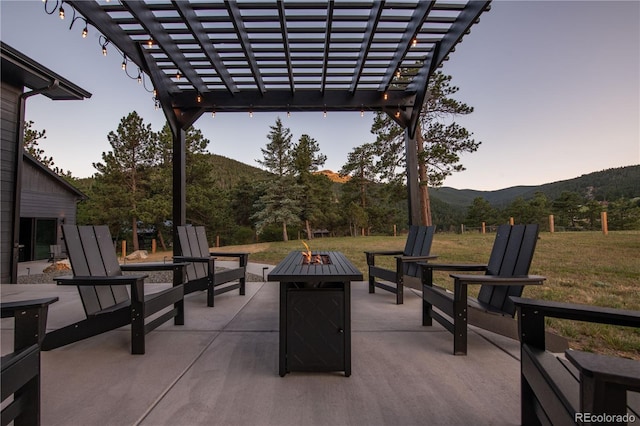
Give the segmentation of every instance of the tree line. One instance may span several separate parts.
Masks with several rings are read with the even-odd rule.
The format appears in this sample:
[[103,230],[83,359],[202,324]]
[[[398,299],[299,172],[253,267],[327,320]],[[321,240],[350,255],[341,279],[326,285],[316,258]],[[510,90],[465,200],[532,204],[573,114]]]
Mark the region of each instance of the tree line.
[[540,225],[541,230],[549,230],[549,216],[553,214],[553,219],[555,230],[579,231],[584,230],[602,230],[601,212],[607,212],[607,222],[609,230],[640,230],[640,197],[630,198],[622,197],[612,201],[600,201],[595,199],[592,194],[587,193],[583,195],[573,191],[563,191],[560,196],[554,199],[549,199],[543,192],[537,192],[533,198],[526,200],[519,197],[503,208],[494,207],[483,197],[474,198],[472,205],[468,207],[466,216],[463,222],[467,227],[480,227],[483,222],[487,225],[494,225],[507,222],[512,217],[519,223],[536,223]]
[[[459,159],[463,152],[475,152],[482,143],[471,138],[473,134],[455,122],[457,116],[472,113],[473,108],[452,98],[459,89],[451,84],[451,77],[437,71],[429,82],[429,96],[420,115],[415,146],[406,147],[400,119],[384,113],[376,113],[371,129],[376,141],[353,147],[339,173],[348,178],[344,184],[333,183],[326,175],[316,173],[326,160],[317,141],[311,135],[302,134],[296,140],[279,118],[269,130],[261,158],[256,160],[264,169],[264,173],[243,175],[223,184],[217,176],[220,161],[207,151],[210,141],[193,126],[186,131],[186,209],[187,223],[206,226],[210,238],[216,237],[222,245],[245,244],[257,241],[288,240],[292,236],[312,239],[314,235],[351,236],[390,233],[407,227],[409,221],[406,180],[406,149],[415,150],[418,161],[420,188],[419,194],[423,224],[433,224],[443,231],[458,229],[461,222],[470,227],[503,223],[513,216],[520,223],[538,223],[544,228],[548,223],[548,214],[554,214],[557,227],[569,229],[598,229],[599,215],[603,208],[609,210],[609,229],[640,229],[639,199],[621,199],[605,204],[574,192],[568,192],[550,201],[542,192],[527,200],[518,198],[505,208],[498,208],[477,197],[465,212],[429,196],[428,187],[440,186],[448,175],[465,170]],[[172,136],[168,124],[156,132],[134,111],[121,119],[117,129],[106,135],[112,150],[102,153],[101,161],[93,164],[96,172],[90,179],[76,179],[68,172],[58,169],[53,170],[82,190],[89,198],[78,205],[78,223],[83,224],[108,224],[115,238],[130,240],[134,251],[142,247],[138,239],[153,235],[164,250],[168,248],[172,235]],[[27,122],[24,135],[25,149],[50,167],[55,164],[38,145],[39,140],[46,138],[46,132],[34,129],[32,122]]]

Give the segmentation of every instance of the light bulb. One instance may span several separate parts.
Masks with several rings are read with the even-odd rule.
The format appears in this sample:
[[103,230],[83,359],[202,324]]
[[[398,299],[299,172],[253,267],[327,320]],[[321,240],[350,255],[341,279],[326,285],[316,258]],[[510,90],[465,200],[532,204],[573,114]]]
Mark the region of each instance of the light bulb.
[[82,37],[85,38],[87,37],[88,32],[88,28],[86,25],[82,32]]
[[60,19],[64,19],[65,15],[65,14],[64,10],[62,6],[60,6],[59,11],[59,15]]
[[107,56],[107,51],[106,46],[103,46],[102,48],[102,52],[103,56]]
[[216,115],[215,111],[212,111],[212,118],[215,118],[215,113]]

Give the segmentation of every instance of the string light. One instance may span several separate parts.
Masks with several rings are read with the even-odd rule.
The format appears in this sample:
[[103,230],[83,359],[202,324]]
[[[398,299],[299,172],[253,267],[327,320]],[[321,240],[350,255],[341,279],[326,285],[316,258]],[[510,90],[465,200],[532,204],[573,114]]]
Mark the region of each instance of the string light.
[[88,33],[88,27],[86,24],[82,32],[82,37],[85,38],[87,37]]
[[138,73],[137,80],[138,84],[142,84],[142,78],[141,71],[142,70],[138,69]]
[[249,117],[252,118],[253,118],[253,112],[251,109],[249,112]]
[[326,118],[327,116],[326,104],[324,107],[323,114],[323,118]]
[[154,39],[150,38],[149,39],[147,42],[148,47],[152,47],[153,45],[153,40]]
[[121,65],[122,70],[126,71],[127,64],[127,60],[126,56],[123,56],[123,61]]
[[197,101],[197,103],[201,103],[202,99],[202,97],[200,93],[199,92],[196,99]]
[[212,118],[215,118],[215,113],[216,115],[215,108],[212,112]]
[[383,96],[384,101],[385,100],[388,100],[388,93],[385,92]]
[[395,114],[396,119],[397,118],[399,118],[401,113],[400,112],[399,106]]
[[361,117],[364,117],[364,109],[361,109],[360,114]]
[[178,71],[176,75],[176,79],[179,80],[180,80],[181,76],[180,71]]
[[64,9],[61,4],[60,8],[59,9],[59,16],[61,20],[62,18],[62,21],[65,17],[65,13]]
[[418,41],[417,42],[417,38],[414,37],[412,41],[412,46],[414,47],[416,46]]

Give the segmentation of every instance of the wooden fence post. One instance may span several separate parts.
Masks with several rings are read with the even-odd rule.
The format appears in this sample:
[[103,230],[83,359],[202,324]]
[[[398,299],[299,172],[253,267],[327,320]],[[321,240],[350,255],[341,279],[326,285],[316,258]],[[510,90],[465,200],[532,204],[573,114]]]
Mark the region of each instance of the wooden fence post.
[[122,256],[123,260],[125,259],[126,255],[126,240],[122,240],[121,247],[122,252]]
[[220,238],[218,234],[216,237],[216,243],[215,247],[220,247]]
[[604,235],[608,235],[608,230],[607,213],[608,212],[604,211],[600,213],[602,214],[601,215],[602,231]]
[[549,225],[550,233],[554,233],[555,230],[554,225],[554,215],[549,215]]
[[461,224],[461,234],[464,234],[465,230],[464,229],[464,224]]
[[157,249],[157,244],[156,239],[152,239],[152,246],[151,248],[152,254],[155,254]]
[[481,226],[481,230],[482,234],[485,234],[486,232],[486,223],[484,222],[482,222]]
[[511,225],[513,226],[515,222],[514,223],[514,219],[515,218],[511,217],[509,219],[510,226]]
[[397,235],[397,227],[395,223],[393,226],[393,236],[396,237]]

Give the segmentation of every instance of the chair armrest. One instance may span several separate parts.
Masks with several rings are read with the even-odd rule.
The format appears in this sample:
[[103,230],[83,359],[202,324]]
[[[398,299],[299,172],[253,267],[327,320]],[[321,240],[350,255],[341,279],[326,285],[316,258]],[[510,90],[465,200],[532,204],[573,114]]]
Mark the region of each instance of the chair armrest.
[[637,392],[640,391],[640,363],[635,360],[627,359],[580,351],[568,350],[565,353],[567,358],[573,365],[577,367],[581,374],[595,379],[600,381],[623,386],[625,389]]
[[426,255],[424,256],[396,256],[396,259],[398,259],[403,262],[418,262],[438,258],[438,256],[436,255]]
[[538,300],[511,296],[511,298],[517,308],[534,310],[542,316],[581,321],[633,327],[640,328],[640,311],[628,310],[578,304]]
[[60,299],[57,297],[52,297],[50,298],[46,298],[29,300],[9,302],[4,302],[0,303],[1,318],[13,317],[17,311],[22,311],[30,309],[44,308]]
[[518,315],[520,341],[541,349],[545,349],[545,317],[551,317],[572,320],[640,328],[640,311],[624,310],[602,307],[568,303],[538,300],[510,296],[515,305]]
[[120,275],[118,276],[68,276],[56,277],[55,280],[58,285],[73,285],[98,286],[121,285],[133,285],[143,281],[149,275]]
[[420,263],[420,266],[424,269],[428,269],[442,271],[486,271],[488,265],[484,264],[442,264],[426,262],[424,263]]
[[506,286],[515,285],[542,285],[546,278],[546,277],[535,275],[518,276],[508,277],[503,277],[488,275],[474,275],[450,274],[450,277],[454,278],[456,282],[464,285],[475,284],[502,285]]
[[364,253],[367,255],[403,255],[404,251],[394,250],[389,250],[387,251],[365,251]]
[[189,263],[190,262],[203,263],[207,263],[209,262],[211,258],[209,257],[199,257],[179,256],[174,256],[173,258],[174,262],[176,261],[181,262],[185,262]]
[[226,257],[239,257],[237,258],[244,257],[248,257],[250,253],[246,252],[209,252],[210,257],[211,256]]
[[136,263],[130,264],[120,265],[121,271],[169,271],[174,270],[177,268],[183,267],[189,264],[185,262],[142,262],[140,263]]

